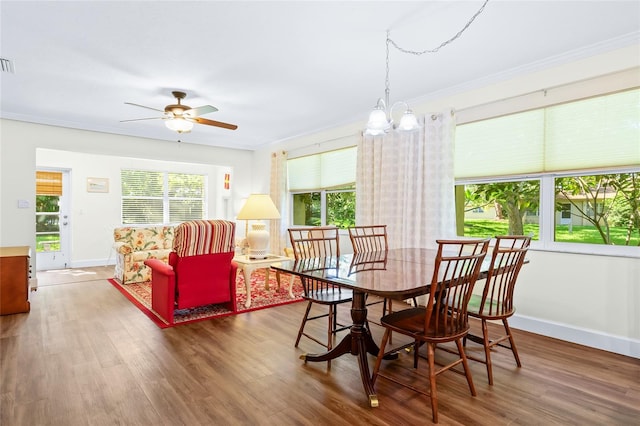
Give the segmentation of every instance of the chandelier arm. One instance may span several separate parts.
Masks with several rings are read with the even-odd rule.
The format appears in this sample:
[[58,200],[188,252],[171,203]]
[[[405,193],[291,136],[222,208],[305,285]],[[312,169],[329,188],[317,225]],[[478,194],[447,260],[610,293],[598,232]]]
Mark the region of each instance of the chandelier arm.
[[[461,36],[474,21],[483,11],[489,0],[485,0],[483,4],[475,14],[467,22],[462,29],[451,38],[443,42],[437,47],[433,49],[428,49],[421,51],[414,51],[402,48],[394,41],[390,38],[389,31],[387,31],[387,51],[390,42],[395,48],[404,53],[416,55],[421,55],[427,53],[436,53],[442,48],[446,46],[454,41]],[[388,59],[388,53],[387,56]]]

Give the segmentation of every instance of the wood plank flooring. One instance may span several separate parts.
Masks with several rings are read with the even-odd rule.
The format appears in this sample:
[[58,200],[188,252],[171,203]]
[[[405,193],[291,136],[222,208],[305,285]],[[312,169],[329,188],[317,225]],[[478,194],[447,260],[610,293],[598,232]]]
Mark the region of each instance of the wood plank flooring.
[[[31,313],[0,317],[0,425],[412,425],[432,423],[429,399],[384,380],[376,383],[380,406],[371,409],[364,394],[355,357],[345,356],[332,362],[331,370],[323,363],[305,363],[298,358],[304,352],[318,352],[322,348],[304,337],[298,349],[292,346],[305,305],[300,303],[161,330],[104,279],[41,286],[31,294]],[[495,386],[488,386],[484,364],[470,362],[478,395],[472,398],[462,375],[446,373],[438,377],[440,425],[640,425],[640,360],[515,330],[523,367],[518,370],[509,352],[501,348],[493,354]],[[403,353],[399,360],[385,362],[384,367],[415,378],[411,354]],[[324,332],[325,321],[314,321],[318,333]],[[340,308],[343,321],[349,318],[348,308]],[[376,340],[381,337],[381,328],[372,326]],[[394,336],[394,343],[401,343],[401,336]]]

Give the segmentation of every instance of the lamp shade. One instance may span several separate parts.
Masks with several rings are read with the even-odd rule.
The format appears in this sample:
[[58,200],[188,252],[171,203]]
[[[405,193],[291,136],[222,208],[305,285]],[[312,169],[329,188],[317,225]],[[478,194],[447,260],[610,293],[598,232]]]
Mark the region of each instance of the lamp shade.
[[279,219],[281,216],[271,198],[268,194],[251,194],[240,211],[237,216],[237,220],[256,220]]

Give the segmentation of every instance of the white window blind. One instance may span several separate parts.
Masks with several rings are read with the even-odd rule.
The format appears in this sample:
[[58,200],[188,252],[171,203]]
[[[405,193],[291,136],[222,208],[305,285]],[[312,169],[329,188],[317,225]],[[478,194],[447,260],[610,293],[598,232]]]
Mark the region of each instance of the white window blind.
[[640,164],[640,90],[627,91],[547,108],[545,124],[546,143],[545,156],[545,171],[580,169],[599,167],[614,167]]
[[543,172],[551,172],[590,168],[614,167],[640,164],[640,89],[626,91],[476,122],[458,126],[456,130],[455,152],[456,178],[467,178]]
[[356,179],[356,167],[357,147],[351,147],[349,148],[326,152],[292,159],[287,161],[287,171],[289,191],[298,191],[337,188],[354,184]]
[[173,223],[195,219],[201,219],[205,217],[205,184],[206,180],[204,175],[138,170],[121,170],[122,204],[122,224],[150,224]]
[[544,166],[544,110],[535,110],[457,126],[456,130],[455,143],[455,178],[469,177],[495,176],[537,172]]

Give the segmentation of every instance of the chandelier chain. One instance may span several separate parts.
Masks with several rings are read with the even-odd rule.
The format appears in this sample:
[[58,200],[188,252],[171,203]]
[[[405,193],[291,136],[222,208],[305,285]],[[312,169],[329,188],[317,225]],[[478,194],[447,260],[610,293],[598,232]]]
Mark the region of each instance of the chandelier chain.
[[386,50],[386,67],[385,90],[385,100],[387,107],[389,104],[390,90],[389,67],[389,45],[391,40],[389,36],[389,31],[387,31]]
[[401,47],[394,41],[390,37],[389,31],[387,31],[387,76],[388,74],[388,55],[389,43],[391,43],[395,48],[404,53],[409,54],[417,55],[418,56],[427,53],[436,53],[441,49],[454,41],[460,37],[463,33],[483,11],[489,0],[485,0],[481,7],[479,9],[467,22],[461,30],[456,33],[453,37],[443,42],[438,46],[436,48],[423,50],[424,51],[416,51],[405,49]]

